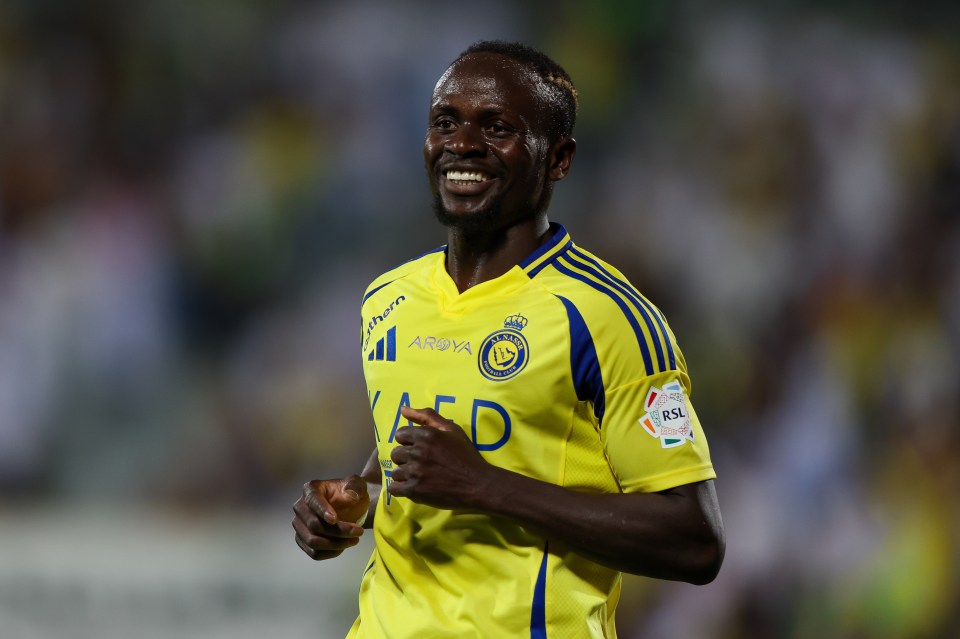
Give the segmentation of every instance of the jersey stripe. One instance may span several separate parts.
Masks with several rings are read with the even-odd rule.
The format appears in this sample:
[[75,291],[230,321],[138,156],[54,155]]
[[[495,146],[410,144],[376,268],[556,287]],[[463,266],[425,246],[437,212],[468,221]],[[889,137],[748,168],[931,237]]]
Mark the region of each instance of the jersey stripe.
[[405,264],[416,261],[428,255],[439,252],[447,250],[447,245],[441,245],[441,246],[431,249],[402,263],[401,266]]
[[545,543],[545,547],[534,590],[534,594],[531,607],[530,634],[531,639],[547,639],[546,626],[546,613],[545,608],[547,567],[548,553],[548,543]]
[[[374,566],[376,562],[376,558],[373,558],[363,572],[361,576],[362,577],[366,575]],[[362,583],[362,578],[361,580],[361,585]]]
[[[633,287],[629,283],[617,278],[594,259],[574,246],[570,251],[571,255],[576,257],[579,261],[589,263],[594,267],[593,272],[594,276],[612,286],[626,296],[633,304],[643,318],[648,329],[656,350],[658,361],[661,370],[676,370],[676,365],[674,349],[660,315],[652,305]],[[664,350],[662,344],[666,344],[668,367],[664,359]]]
[[[418,260],[428,255],[446,250],[446,245],[442,245],[442,246],[432,249],[408,260],[399,265],[394,267],[385,273],[386,274],[405,265]],[[381,289],[397,280],[393,279],[367,292],[362,298],[361,305],[366,302],[367,299]]]
[[571,343],[570,352],[572,376],[577,395],[581,401],[588,400],[593,402],[595,416],[601,424],[605,408],[605,396],[601,369],[593,339],[583,318],[576,306],[569,300],[561,296],[557,295],[566,308],[568,316]]
[[[391,280],[367,292],[362,298],[361,305],[366,302],[367,299],[383,288],[394,282],[396,280]],[[362,324],[362,317],[361,322]]]
[[566,254],[553,261],[553,266],[560,272],[572,278],[580,281],[611,298],[620,308],[634,330],[644,363],[646,375],[650,376],[656,373],[653,364],[648,341],[635,316],[619,294],[603,284],[594,280],[582,273],[572,270],[568,267],[583,268],[580,264],[572,264]]
[[559,255],[571,246],[572,242],[565,228],[559,224],[553,223],[549,226],[553,234],[549,240],[520,262],[519,266],[527,272],[528,276],[532,278]]
[[530,278],[534,277],[547,266],[554,262],[559,256],[563,254],[573,245],[572,240],[569,240],[566,244],[561,247],[561,249],[526,272]]

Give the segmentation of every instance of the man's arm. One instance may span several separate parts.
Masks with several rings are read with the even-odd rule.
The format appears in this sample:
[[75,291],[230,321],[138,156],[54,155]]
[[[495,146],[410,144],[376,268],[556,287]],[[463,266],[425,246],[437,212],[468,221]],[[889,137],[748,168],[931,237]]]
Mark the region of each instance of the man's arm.
[[580,554],[606,566],[629,573],[699,584],[712,582],[720,568],[725,550],[723,527],[713,481],[698,482],[655,493],[603,494],[581,493],[506,470],[486,462],[460,428],[429,409],[418,410],[401,408],[404,418],[428,428],[402,427],[395,433],[399,446],[392,451],[394,466],[389,493],[440,508],[461,509],[508,517],[550,540],[562,541]]
[[376,448],[366,464],[361,474],[339,479],[313,480],[304,485],[302,495],[293,506],[294,518],[292,522],[297,545],[312,559],[319,560],[336,557],[346,549],[357,544],[364,528],[372,527],[373,516],[381,489],[381,478]]

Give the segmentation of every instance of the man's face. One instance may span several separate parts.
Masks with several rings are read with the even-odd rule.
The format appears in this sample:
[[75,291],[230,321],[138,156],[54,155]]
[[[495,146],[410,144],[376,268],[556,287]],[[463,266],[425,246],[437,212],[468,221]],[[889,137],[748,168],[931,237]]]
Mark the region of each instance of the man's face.
[[547,164],[549,141],[543,120],[539,93],[542,89],[540,80],[519,63],[499,54],[478,53],[466,56],[448,69],[439,81],[433,93],[424,145],[424,158],[439,217],[448,226],[481,230],[506,227],[530,217],[541,208],[547,184]]

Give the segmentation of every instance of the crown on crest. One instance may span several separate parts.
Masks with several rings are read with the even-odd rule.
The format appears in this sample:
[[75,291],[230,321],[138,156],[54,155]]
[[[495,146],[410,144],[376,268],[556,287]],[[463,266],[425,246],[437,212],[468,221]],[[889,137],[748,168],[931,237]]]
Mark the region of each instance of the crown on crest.
[[527,325],[528,321],[527,319],[518,313],[519,314],[508,316],[504,322],[504,328],[512,329],[520,331]]

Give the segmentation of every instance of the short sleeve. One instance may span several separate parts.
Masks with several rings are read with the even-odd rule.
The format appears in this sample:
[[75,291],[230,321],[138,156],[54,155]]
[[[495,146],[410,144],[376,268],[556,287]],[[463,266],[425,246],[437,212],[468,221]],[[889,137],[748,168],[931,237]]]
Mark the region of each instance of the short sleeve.
[[601,428],[601,438],[609,460],[623,492],[654,492],[716,477],[710,458],[706,438],[689,398],[689,379],[683,370],[673,370],[651,376],[605,391],[606,408]]
[[691,385],[685,362],[672,331],[661,311],[631,285],[621,272],[576,246],[556,260],[555,266],[567,289],[555,293],[565,305],[570,327],[572,376],[578,399],[592,405],[606,458],[623,492],[654,492],[715,477],[704,432],[690,401]]

